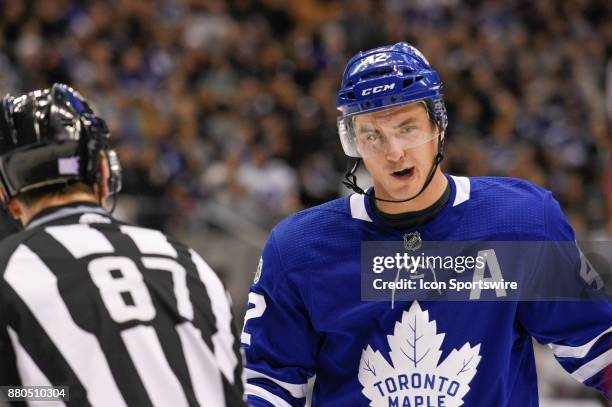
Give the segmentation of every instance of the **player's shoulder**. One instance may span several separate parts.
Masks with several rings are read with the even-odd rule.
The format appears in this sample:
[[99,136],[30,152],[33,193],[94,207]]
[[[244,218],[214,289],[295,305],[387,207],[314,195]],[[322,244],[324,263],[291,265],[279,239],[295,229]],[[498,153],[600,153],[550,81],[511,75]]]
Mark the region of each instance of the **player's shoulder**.
[[323,204],[300,211],[288,217],[275,226],[271,232],[263,254],[264,259],[272,256],[282,262],[284,267],[289,267],[293,265],[300,265],[300,269],[304,265],[332,256],[342,256],[354,242],[359,239],[361,225],[352,218],[350,206],[350,196],[329,201]]
[[481,177],[468,177],[470,185],[470,192],[472,203],[477,204],[483,204],[497,206],[512,206],[514,207],[526,205],[530,207],[538,207],[546,203],[552,194],[549,191],[527,180],[510,177],[485,176]]
[[468,177],[470,188],[469,208],[472,215],[479,218],[481,223],[484,218],[492,225],[500,225],[507,231],[513,233],[528,234],[533,238],[546,238],[547,223],[551,217],[564,218],[558,203],[553,197],[551,192],[533,183],[523,179],[508,177],[491,177]]
[[332,229],[336,229],[346,227],[346,222],[350,219],[349,204],[349,197],[341,197],[316,206],[299,211],[287,217],[273,228],[272,234],[279,239],[291,239],[298,236],[302,239],[307,238],[315,238],[323,233]]

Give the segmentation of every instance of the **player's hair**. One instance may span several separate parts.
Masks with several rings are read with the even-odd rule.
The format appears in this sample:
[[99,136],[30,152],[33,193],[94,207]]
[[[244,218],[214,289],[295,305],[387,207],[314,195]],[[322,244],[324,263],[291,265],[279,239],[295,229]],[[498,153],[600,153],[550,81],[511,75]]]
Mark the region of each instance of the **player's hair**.
[[428,99],[424,100],[425,105],[424,107],[426,110],[428,117],[429,120],[434,127],[434,128],[438,128],[442,131],[444,130],[441,126],[440,122],[436,117],[434,104],[432,100],[431,99]]

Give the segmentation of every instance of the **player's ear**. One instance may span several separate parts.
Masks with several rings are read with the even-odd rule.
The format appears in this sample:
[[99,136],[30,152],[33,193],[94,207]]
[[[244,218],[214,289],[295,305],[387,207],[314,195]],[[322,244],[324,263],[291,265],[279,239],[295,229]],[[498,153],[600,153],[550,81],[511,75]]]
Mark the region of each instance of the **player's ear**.
[[437,122],[433,121],[431,121],[431,123],[432,129],[436,136],[437,138],[438,134],[440,136],[440,140],[444,140],[445,138],[445,132],[442,128]]

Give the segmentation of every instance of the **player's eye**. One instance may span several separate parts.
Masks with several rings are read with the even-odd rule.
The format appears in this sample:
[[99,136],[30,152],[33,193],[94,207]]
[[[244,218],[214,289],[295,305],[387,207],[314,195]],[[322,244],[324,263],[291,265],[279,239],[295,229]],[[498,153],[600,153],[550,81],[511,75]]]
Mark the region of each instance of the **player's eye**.
[[369,142],[371,142],[378,141],[380,138],[380,134],[376,131],[366,131],[362,133],[362,135],[363,139]]
[[399,133],[402,134],[410,134],[418,130],[418,128],[414,126],[403,126],[399,129]]

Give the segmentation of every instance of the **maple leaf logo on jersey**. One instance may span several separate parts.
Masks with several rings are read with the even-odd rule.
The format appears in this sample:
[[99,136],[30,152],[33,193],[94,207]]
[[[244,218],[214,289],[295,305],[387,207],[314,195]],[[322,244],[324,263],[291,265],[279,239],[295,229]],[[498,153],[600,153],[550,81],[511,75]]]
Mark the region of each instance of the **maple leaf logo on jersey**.
[[463,405],[463,398],[470,390],[469,384],[475,375],[480,361],[480,343],[473,347],[467,342],[459,350],[454,349],[442,363],[438,363],[442,353],[441,348],[445,335],[444,333],[437,333],[435,320],[430,321],[428,311],[423,311],[416,300],[407,311],[403,312],[401,321],[396,322],[393,334],[386,337],[391,350],[389,354],[392,364],[389,364],[379,351],[374,351],[369,345],[362,353],[358,378],[363,387],[362,393],[369,399],[372,407],[389,406],[405,407],[426,406],[431,407],[436,406],[455,407]]

